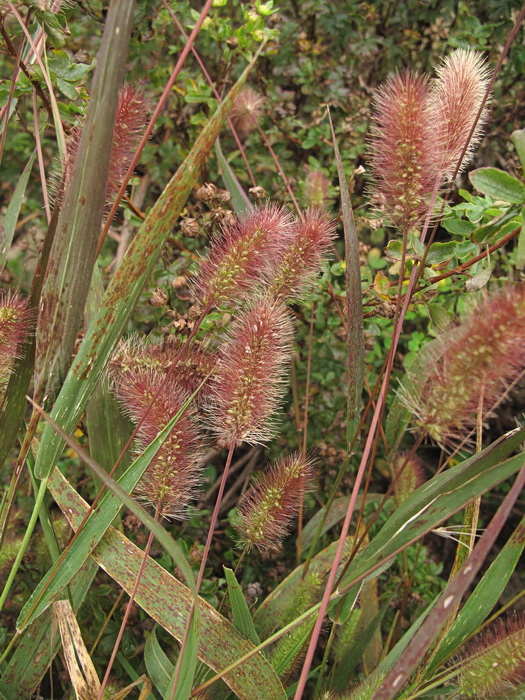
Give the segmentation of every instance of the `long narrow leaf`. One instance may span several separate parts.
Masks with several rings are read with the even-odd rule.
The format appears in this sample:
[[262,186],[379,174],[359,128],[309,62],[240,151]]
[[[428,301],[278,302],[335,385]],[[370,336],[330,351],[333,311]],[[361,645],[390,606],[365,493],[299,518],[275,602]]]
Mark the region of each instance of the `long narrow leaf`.
[[134,14],[135,0],[115,0],[110,6],[98,56],[91,97],[88,105],[86,119],[71,175],[71,180],[65,191],[49,265],[43,287],[37,328],[36,381],[39,388],[45,385],[47,396],[54,396],[71,363],[72,352],[82,317],[97,253],[98,239],[104,211],[106,187],[119,92],[123,79]]
[[221,173],[224,183],[229,193],[231,194],[233,207],[238,216],[252,207],[249,199],[232,170],[228,162],[224,156],[221,148],[219,139],[216,140],[215,146],[215,150]]
[[253,620],[243,593],[232,569],[224,567],[225,576],[228,587],[228,591],[234,624],[241,633],[254,644],[258,645],[260,641],[254,626]]
[[169,688],[169,683],[175,668],[173,664],[166,655],[159,643],[156,634],[156,628],[155,626],[147,637],[144,652],[144,660],[149,678],[151,679],[156,688],[164,698]]
[[429,670],[434,670],[453,653],[458,649],[462,642],[478,628],[483,622],[497,602],[504,590],[525,548],[525,516],[524,516],[475,589],[463,606],[452,626],[443,640]]
[[346,287],[346,315],[348,327],[347,344],[348,394],[346,437],[349,447],[352,442],[359,423],[360,415],[360,407],[364,374],[364,339],[362,301],[361,280],[358,240],[350,197],[345,174],[332,123],[330,118],[330,123],[332,131],[332,142],[338,173],[340,189],[342,218],[345,237]]
[[363,578],[366,573],[383,565],[385,561],[406,545],[415,541],[460,510],[469,502],[513,474],[520,469],[525,461],[525,455],[521,454],[502,462],[504,458],[522,443],[525,433],[525,427],[508,433],[481,452],[473,456],[464,462],[436,476],[415,491],[392,515],[368,546],[361,551],[350,565],[343,579],[339,584],[339,589],[345,589]]
[[20,211],[31,170],[36,156],[35,152],[30,158],[19,179],[16,186],[0,226],[0,272],[3,270],[13,238]]
[[[180,641],[184,638],[187,620],[194,600],[193,593],[149,556],[134,601],[140,606],[167,631]],[[201,633],[199,639],[199,659],[214,670],[220,670],[255,648],[242,634],[202,598],[198,598],[198,609],[201,621]],[[93,556],[102,568],[128,592],[133,589],[144,553],[121,533],[110,527],[102,540],[93,552]],[[259,697],[260,688],[264,687],[268,700],[285,699],[284,690],[273,669],[262,654],[256,654],[234,672],[226,675],[224,680],[239,697],[249,700]],[[53,489],[55,499],[65,510],[65,514],[73,528],[79,528],[89,507],[57,470],[56,485]]]
[[[64,552],[60,558],[41,581],[22,609],[17,624],[20,631],[45,610],[62,589],[66,586],[94,549],[124,504],[142,520],[156,535],[170,553],[183,573],[189,585],[193,587],[193,573],[180,547],[166,532],[129,494],[135,486],[191,399],[188,400],[181,409],[135,461],[121,478],[119,482],[115,482],[85,451],[82,447],[66,436],[77,453],[94,471],[109,489],[69,549]],[[58,469],[49,478],[49,488],[54,495],[57,485]],[[60,504],[67,510],[68,504]]]
[[[212,117],[188,155],[166,187],[139,230],[106,291],[100,310],[88,329],[53,409],[52,416],[67,432],[71,432],[79,418],[125,327],[136,302],[159,256],[166,239],[170,235],[198,175],[201,166],[206,160],[218,134],[223,127],[238,93],[244,84],[255,61],[256,56]],[[37,478],[45,478],[51,471],[63,446],[63,441],[48,424],[44,430],[35,468]]]

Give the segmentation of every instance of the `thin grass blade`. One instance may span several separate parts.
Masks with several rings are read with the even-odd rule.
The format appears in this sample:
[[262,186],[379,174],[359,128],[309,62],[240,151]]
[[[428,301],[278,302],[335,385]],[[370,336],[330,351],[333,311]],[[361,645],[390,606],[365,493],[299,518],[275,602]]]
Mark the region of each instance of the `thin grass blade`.
[[257,634],[252,617],[243,593],[234,573],[231,569],[224,567],[225,576],[228,588],[228,592],[232,613],[233,620],[236,628],[248,639],[255,645],[259,644],[260,640]]
[[175,669],[174,665],[169,659],[163,650],[156,636],[156,625],[147,637],[145,645],[144,656],[147,672],[155,687],[161,694],[164,697],[169,688],[170,680]]
[[11,246],[15,230],[30,174],[36,157],[36,152],[30,158],[21,175],[18,181],[0,226],[0,272],[3,270],[7,257],[8,252]]
[[219,139],[216,140],[215,147],[215,151],[224,183],[232,198],[232,204],[235,211],[238,215],[248,210],[252,207],[251,203],[230,166],[223,153],[221,148]]
[[105,202],[105,195],[119,91],[123,79],[134,14],[134,0],[117,0],[110,5],[96,67],[91,98],[88,105],[87,114],[69,184],[66,189],[58,220],[57,229],[42,291],[37,329],[36,380],[38,388],[46,386],[46,393],[50,398],[54,396],[64,378],[71,363],[72,352],[83,314],[96,255]]
[[[195,598],[191,591],[149,556],[135,598],[136,603],[168,632],[180,642],[184,637],[188,617]],[[254,645],[244,638],[233,626],[202,598],[198,598],[198,609],[201,620],[201,632],[199,640],[199,659],[212,669],[218,671],[254,649]],[[103,569],[129,593],[133,589],[144,553],[121,533],[110,527],[92,554]],[[225,675],[224,680],[239,697],[248,700],[258,697],[260,688],[264,686],[268,699],[275,700],[286,698],[282,685],[268,662],[262,654],[257,653],[233,673]],[[57,470],[55,474],[57,483],[53,489],[54,497],[61,506],[67,506],[66,516],[74,529],[80,526],[89,507]]]

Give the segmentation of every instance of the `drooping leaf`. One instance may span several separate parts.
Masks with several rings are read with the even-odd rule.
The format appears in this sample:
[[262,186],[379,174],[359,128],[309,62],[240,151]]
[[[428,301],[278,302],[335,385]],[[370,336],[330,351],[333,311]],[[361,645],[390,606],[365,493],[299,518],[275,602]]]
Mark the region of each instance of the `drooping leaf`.
[[[135,602],[162,627],[180,642],[184,636],[188,617],[194,598],[193,593],[149,556],[136,593]],[[223,617],[203,599],[198,598],[198,610],[201,622],[198,652],[199,659],[214,670],[221,670],[254,648],[253,644],[247,640]],[[92,554],[102,568],[129,593],[133,590],[144,553],[121,533],[110,527]],[[285,698],[285,692],[273,669],[262,654],[256,654],[233,672],[226,675],[223,679],[239,697],[248,700],[256,698],[261,687],[265,688],[269,698],[276,700]],[[60,473],[56,470],[53,491],[55,499],[65,510],[66,516],[74,529],[79,527],[88,511],[88,505],[72,488]]]

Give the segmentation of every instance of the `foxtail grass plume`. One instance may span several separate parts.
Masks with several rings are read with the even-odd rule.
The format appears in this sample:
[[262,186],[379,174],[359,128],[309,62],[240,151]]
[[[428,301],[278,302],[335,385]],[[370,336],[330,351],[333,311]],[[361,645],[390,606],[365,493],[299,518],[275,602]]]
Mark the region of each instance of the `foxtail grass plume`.
[[[193,409],[189,406],[180,417],[153,459],[135,490],[136,495],[156,509],[163,517],[182,518],[186,508],[200,482],[204,453],[199,434],[199,428]],[[139,448],[144,449],[179,411],[189,396],[173,380],[148,369],[131,369],[120,377],[116,384],[116,393],[133,422],[139,424],[154,398],[154,403],[139,428],[137,438]]]
[[303,221],[297,221],[291,230],[291,235],[281,256],[273,268],[269,268],[267,272],[268,286],[269,293],[285,301],[295,300],[307,291],[310,283],[318,272],[322,261],[329,250],[335,235],[336,223],[322,210],[310,209],[305,212]]
[[28,301],[16,292],[8,292],[0,294],[0,399],[7,386],[14,362],[20,356],[20,348],[31,329],[31,314]]
[[425,216],[431,195],[435,188],[438,175],[435,143],[426,78],[408,71],[401,74],[395,74],[377,91],[374,104],[373,125],[370,146],[371,165],[374,182],[372,201],[393,224],[403,230],[408,230],[418,225]]
[[202,304],[217,306],[233,303],[239,304],[260,281],[265,269],[279,258],[293,219],[283,208],[268,204],[252,209],[233,223],[223,227],[222,233],[213,239],[208,255],[202,262],[194,286]]
[[478,700],[493,698],[504,700],[522,698],[525,691],[525,616],[516,615],[507,620],[499,619],[471,642],[462,654],[463,663],[457,681],[459,696],[466,699],[471,698]]
[[[211,380],[217,359],[202,346],[193,346],[184,349],[183,341],[176,338],[170,338],[161,343],[155,343],[136,337],[132,337],[119,345],[109,364],[110,373],[113,379],[124,382],[127,373],[142,370],[146,370],[159,375],[165,375],[169,372],[173,383],[180,389],[188,395],[192,395],[204,381],[196,397],[196,404],[201,405],[207,402],[210,392]],[[173,362],[178,356],[177,364],[173,367]]]
[[238,96],[231,111],[230,118],[237,133],[241,138],[246,138],[252,130],[256,128],[263,112],[264,100],[256,91],[249,87],[245,87],[241,91]]
[[328,194],[329,182],[328,178],[319,170],[311,170],[306,177],[305,186],[305,197],[309,207],[317,209],[325,209]]
[[525,283],[513,287],[509,286],[485,300],[454,329],[443,336],[437,351],[428,357],[426,376],[413,377],[414,385],[419,386],[418,395],[408,394],[403,397],[407,407],[414,415],[418,428],[442,446],[450,445],[464,437],[476,424],[476,418],[481,399],[484,419],[489,417],[491,408],[509,384],[515,380],[525,368]]
[[423,469],[420,461],[417,456],[409,454],[411,452],[401,452],[395,454],[392,463],[392,467],[393,475],[395,479],[394,488],[395,499],[398,506],[402,504],[416,489],[424,483],[425,479]]
[[286,458],[282,458],[263,473],[255,484],[245,495],[239,506],[238,521],[235,526],[241,544],[251,549],[256,546],[261,552],[276,545],[288,534],[291,522],[297,513],[304,494],[312,489],[314,472],[312,463],[302,454],[298,453]]
[[[145,129],[151,106],[143,91],[131,85],[125,85],[120,92],[115,119],[115,124],[109,166],[105,200],[107,213],[111,204],[121,185]],[[70,180],[77,154],[83,127],[76,127],[72,131],[68,144],[68,159],[64,169],[65,190]]]
[[221,348],[215,381],[215,394],[211,412],[211,427],[221,447],[229,447],[233,441],[253,444],[262,443],[270,439],[274,433],[273,415],[281,401],[284,390],[284,373],[291,359],[293,328],[287,309],[281,302],[265,297],[255,299],[232,325],[228,338]]
[[437,144],[439,161],[438,166],[445,176],[450,178],[456,170],[461,171],[472,157],[474,150],[480,139],[487,116],[487,109],[485,105],[478,121],[463,158],[461,158],[482,103],[491,75],[491,71],[482,55],[469,49],[457,49],[444,59],[440,66],[436,68],[437,78],[432,81],[430,87],[430,101],[435,127],[434,137]]

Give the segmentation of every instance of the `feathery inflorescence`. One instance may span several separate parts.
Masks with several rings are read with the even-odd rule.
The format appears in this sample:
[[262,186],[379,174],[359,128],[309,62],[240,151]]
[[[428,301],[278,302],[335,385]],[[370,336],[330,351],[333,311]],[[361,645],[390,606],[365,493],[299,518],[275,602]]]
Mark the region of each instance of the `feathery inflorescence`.
[[400,505],[420,486],[424,483],[425,478],[422,466],[418,457],[407,452],[401,452],[395,454],[392,461],[392,469],[395,481],[394,484],[394,491],[396,503]]
[[282,458],[264,472],[253,487],[245,495],[239,506],[238,520],[235,526],[241,544],[250,548],[256,547],[262,551],[278,544],[288,533],[291,522],[297,513],[304,494],[311,489],[314,475],[313,464],[303,454],[299,453],[286,458]]
[[141,339],[132,337],[119,345],[110,362],[109,368],[111,376],[116,380],[125,381],[125,375],[129,372],[141,370],[147,370],[160,375],[166,375],[169,371],[172,382],[188,395],[192,395],[201,386],[195,400],[200,405],[206,402],[210,393],[211,380],[217,360],[215,356],[201,346],[185,347],[183,341],[177,338],[170,338],[161,343],[154,343]]
[[465,166],[480,138],[483,126],[486,120],[486,109],[480,110],[490,79],[490,71],[481,54],[468,50],[459,49],[451,53],[436,70],[437,77],[429,83],[427,78],[409,71],[392,76],[377,90],[369,152],[373,179],[371,190],[373,202],[390,221],[405,232],[421,223],[444,181]]
[[295,300],[308,291],[309,284],[318,272],[323,259],[329,250],[335,236],[336,222],[322,210],[310,209],[305,212],[304,219],[296,222],[290,232],[289,239],[281,256],[273,267],[266,272],[268,287],[268,292],[272,295],[285,301]]
[[233,106],[230,117],[237,134],[243,138],[247,137],[252,130],[255,129],[263,112],[264,100],[256,91],[249,87],[244,87],[239,94]]
[[228,447],[233,441],[254,444],[266,441],[273,436],[273,415],[283,396],[283,376],[291,357],[293,330],[291,320],[286,307],[279,301],[266,297],[254,299],[232,325],[228,337],[221,348],[215,381],[215,394],[210,417],[211,428],[217,437],[221,446]]
[[482,55],[469,49],[458,49],[449,55],[436,70],[437,78],[432,81],[430,87],[430,106],[435,129],[434,134],[438,149],[438,167],[446,177],[451,177],[456,170],[460,171],[472,157],[474,149],[480,139],[487,115],[486,105],[481,113],[471,138],[469,137],[477,117],[492,73]]
[[233,223],[224,227],[220,235],[214,238],[207,257],[202,261],[194,286],[202,304],[216,306],[230,304],[240,304],[261,280],[266,269],[277,261],[282,253],[293,219],[283,208],[268,204],[252,209]]
[[0,399],[6,389],[15,359],[20,356],[20,348],[30,331],[32,326],[31,321],[32,317],[28,301],[16,292],[8,292],[0,295]]
[[330,184],[328,178],[319,170],[311,170],[306,177],[305,186],[305,197],[309,207],[317,209],[326,209],[329,185]]
[[422,389],[418,391],[418,396],[408,395],[403,397],[407,408],[414,413],[417,424],[422,431],[443,446],[457,442],[475,425],[479,405],[483,406],[483,419],[488,418],[492,407],[508,385],[516,379],[525,367],[525,283],[512,287],[506,287],[492,297],[488,297],[454,329],[443,336],[440,351],[429,357],[427,375],[414,378]]
[[500,619],[473,640],[462,654],[463,663],[457,681],[460,697],[481,700],[485,698],[499,698],[503,700],[509,700],[513,698],[522,698],[525,691],[525,619],[523,615],[516,615],[506,620]]
[[[193,408],[189,406],[184,411],[153,459],[135,490],[137,495],[157,509],[160,515],[167,517],[182,517],[187,506],[200,482],[201,469],[204,453]],[[131,369],[120,376],[116,383],[116,393],[134,423],[142,421],[137,434],[137,441],[140,448],[145,448],[181,409],[189,395],[181,389],[176,380],[149,369]]]
[[[125,85],[120,92],[115,119],[115,124],[109,166],[105,200],[107,214],[111,204],[122,183],[123,178],[128,169],[146,126],[148,116],[151,106],[143,91],[131,85]],[[79,146],[82,133],[82,127],[75,127],[72,131],[68,143],[68,157],[64,170],[64,190],[66,189],[71,177]]]
[[405,231],[419,224],[427,212],[429,197],[435,188],[438,175],[436,153],[436,144],[433,137],[429,98],[426,79],[409,71],[391,76],[376,93],[370,151],[373,180],[372,199],[375,205],[397,226]]

